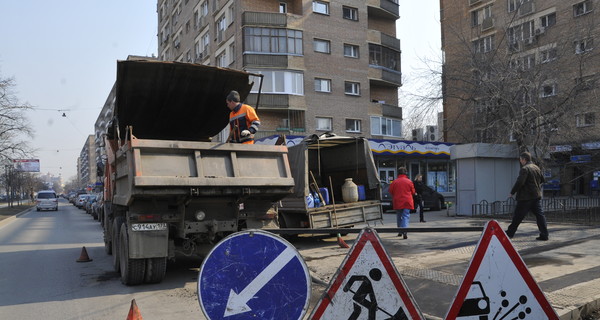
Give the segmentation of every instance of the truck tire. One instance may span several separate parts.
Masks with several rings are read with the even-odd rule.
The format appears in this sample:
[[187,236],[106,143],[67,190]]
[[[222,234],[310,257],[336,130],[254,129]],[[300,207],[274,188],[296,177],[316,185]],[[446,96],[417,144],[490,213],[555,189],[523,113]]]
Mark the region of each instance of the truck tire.
[[111,239],[111,243],[113,259],[113,268],[115,272],[120,272],[120,256],[119,252],[120,246],[119,244],[120,240],[120,228],[124,221],[123,217],[116,217],[113,221]]
[[167,264],[167,260],[165,256],[160,258],[150,258],[146,259],[145,279],[144,280],[145,283],[160,283],[164,279],[166,272]]
[[120,258],[120,264],[121,282],[124,284],[129,286],[142,284],[144,280],[145,274],[146,259],[133,259],[129,258],[128,237],[126,224],[121,224],[119,247],[120,246],[119,254]]

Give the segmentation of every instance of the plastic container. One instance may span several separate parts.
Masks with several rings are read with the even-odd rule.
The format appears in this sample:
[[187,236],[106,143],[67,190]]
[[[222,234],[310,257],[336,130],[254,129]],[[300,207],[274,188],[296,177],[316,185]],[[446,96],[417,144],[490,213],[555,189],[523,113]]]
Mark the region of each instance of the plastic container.
[[321,206],[321,201],[318,194],[316,193],[313,194],[314,208],[317,208]]
[[328,205],[331,204],[329,194],[329,192],[327,188],[323,187],[324,188],[319,188],[321,194],[325,202],[324,204]]
[[358,200],[361,201],[365,201],[366,199],[366,195],[365,186],[363,185],[357,185],[358,196]]
[[309,193],[306,197],[306,201],[308,209],[309,208],[314,208],[314,200],[312,194],[313,193]]
[[344,202],[349,203],[353,202],[357,202],[359,197],[358,194],[358,190],[357,186],[352,180],[352,178],[347,178],[346,177],[345,182],[342,186],[342,198]]

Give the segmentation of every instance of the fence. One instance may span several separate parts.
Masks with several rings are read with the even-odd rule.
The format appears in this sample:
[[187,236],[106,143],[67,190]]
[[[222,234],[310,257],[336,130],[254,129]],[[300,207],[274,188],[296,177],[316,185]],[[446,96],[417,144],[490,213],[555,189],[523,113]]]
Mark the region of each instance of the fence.
[[[541,205],[548,221],[563,223],[572,223],[590,225],[600,225],[600,197],[569,197],[567,198],[545,198],[541,200]],[[477,204],[472,204],[472,216],[486,218],[493,217],[496,219],[511,219],[515,209],[516,202],[512,197],[505,201],[499,201],[489,202],[484,200]],[[526,216],[525,220],[535,220],[534,214]]]

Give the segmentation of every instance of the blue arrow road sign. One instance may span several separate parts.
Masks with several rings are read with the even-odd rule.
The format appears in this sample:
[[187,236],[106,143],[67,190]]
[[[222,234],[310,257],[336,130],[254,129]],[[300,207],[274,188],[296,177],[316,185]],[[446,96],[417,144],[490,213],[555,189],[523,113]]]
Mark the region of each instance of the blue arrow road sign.
[[205,259],[200,270],[198,282],[198,297],[201,308],[206,317],[211,320],[222,319],[230,320],[253,319],[302,319],[307,310],[310,294],[310,276],[304,260],[293,246],[283,239],[270,233],[258,230],[252,230],[232,234],[217,244]]

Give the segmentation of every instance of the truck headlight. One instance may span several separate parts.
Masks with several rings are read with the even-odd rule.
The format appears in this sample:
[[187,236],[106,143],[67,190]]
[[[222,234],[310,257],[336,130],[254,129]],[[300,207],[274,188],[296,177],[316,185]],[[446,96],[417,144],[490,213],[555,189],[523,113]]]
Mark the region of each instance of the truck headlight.
[[203,211],[200,210],[196,212],[195,217],[197,221],[201,221],[205,219],[206,215]]

